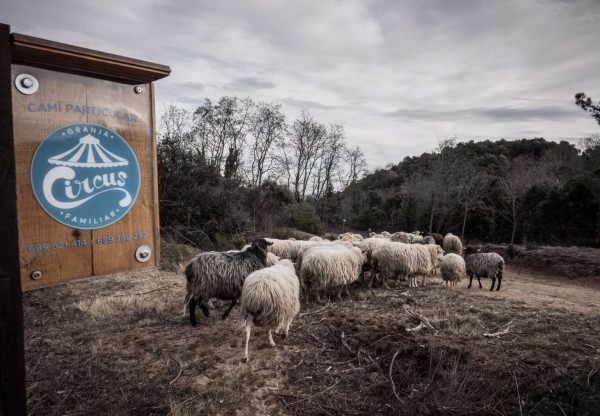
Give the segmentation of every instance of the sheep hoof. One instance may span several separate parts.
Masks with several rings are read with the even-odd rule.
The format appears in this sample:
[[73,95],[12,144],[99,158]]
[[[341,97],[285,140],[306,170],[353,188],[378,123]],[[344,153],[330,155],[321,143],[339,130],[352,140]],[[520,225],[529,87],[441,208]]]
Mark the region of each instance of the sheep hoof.
[[242,362],[247,363],[249,362],[249,357],[243,357]]

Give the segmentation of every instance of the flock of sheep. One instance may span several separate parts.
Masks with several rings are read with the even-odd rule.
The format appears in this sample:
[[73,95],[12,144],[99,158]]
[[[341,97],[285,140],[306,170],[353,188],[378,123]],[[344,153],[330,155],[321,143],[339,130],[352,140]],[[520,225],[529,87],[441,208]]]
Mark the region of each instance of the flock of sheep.
[[185,270],[187,285],[185,304],[189,309],[189,317],[191,325],[197,325],[196,307],[200,307],[205,316],[209,316],[208,302],[214,298],[230,300],[231,304],[221,318],[226,319],[239,298],[241,303],[242,326],[245,331],[245,346],[244,359],[248,362],[248,343],[252,325],[265,327],[268,331],[269,345],[275,346],[271,331],[283,331],[283,337],[287,335],[292,320],[299,312],[301,290],[306,303],[313,297],[318,301],[325,291],[334,290],[340,300],[343,290],[349,297],[348,285],[369,274],[369,288],[377,278],[385,288],[389,288],[388,279],[408,280],[408,287],[417,287],[417,276],[422,276],[421,285],[425,286],[427,277],[434,275],[439,269],[446,286],[453,286],[468,274],[471,288],[473,276],[477,277],[481,289],[481,277],[492,278],[492,291],[498,279],[497,290],[500,290],[504,265],[503,257],[495,253],[476,253],[467,246],[464,260],[461,239],[451,234],[444,236],[439,234],[398,232],[393,234],[385,232],[379,234],[372,233],[365,240],[360,234],[344,233],[335,241],[324,240],[319,237],[312,237],[309,241],[285,240],[265,238],[257,239],[239,251],[201,253],[190,261]]

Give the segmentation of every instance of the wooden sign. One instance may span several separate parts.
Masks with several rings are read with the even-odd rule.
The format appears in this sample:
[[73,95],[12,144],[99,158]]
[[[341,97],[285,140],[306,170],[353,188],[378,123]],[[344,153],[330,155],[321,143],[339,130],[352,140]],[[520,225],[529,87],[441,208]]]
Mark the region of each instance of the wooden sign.
[[16,172],[18,240],[22,289],[27,290],[64,282],[79,278],[157,266],[159,262],[159,235],[153,81],[168,75],[171,70],[164,66],[57,43],[13,33],[11,66],[13,127]]

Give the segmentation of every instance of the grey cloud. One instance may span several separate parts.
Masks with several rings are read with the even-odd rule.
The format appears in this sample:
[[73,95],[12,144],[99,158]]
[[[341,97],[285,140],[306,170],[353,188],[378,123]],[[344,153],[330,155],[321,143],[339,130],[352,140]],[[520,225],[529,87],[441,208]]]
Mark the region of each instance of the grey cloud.
[[548,106],[544,107],[519,108],[511,107],[483,108],[469,108],[449,110],[438,110],[426,108],[406,109],[400,109],[390,113],[384,113],[385,116],[400,119],[406,122],[421,121],[428,121],[433,122],[471,119],[475,120],[479,119],[483,119],[494,122],[518,122],[538,120],[554,121],[559,120],[567,120],[577,118],[581,118],[575,107],[571,108],[554,106],[555,107]]
[[261,79],[254,77],[246,77],[242,78],[239,78],[231,84],[233,89],[249,90],[254,89],[268,89],[274,88],[278,85],[273,82]]

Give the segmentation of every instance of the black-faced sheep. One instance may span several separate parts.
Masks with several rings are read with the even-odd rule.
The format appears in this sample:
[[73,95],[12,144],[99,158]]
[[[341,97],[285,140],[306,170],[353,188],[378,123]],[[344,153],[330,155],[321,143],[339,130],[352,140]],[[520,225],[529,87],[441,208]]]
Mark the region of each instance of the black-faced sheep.
[[470,247],[466,247],[465,255],[466,274],[470,277],[468,288],[471,288],[473,277],[476,276],[481,290],[482,286],[480,279],[481,277],[492,278],[492,283],[490,291],[493,291],[497,277],[498,280],[497,291],[500,290],[504,267],[504,260],[498,253],[476,253],[474,249]]
[[284,330],[283,337],[287,336],[291,322],[298,313],[300,308],[299,301],[299,282],[295,272],[294,266],[290,260],[281,260],[276,265],[253,272],[244,281],[241,298],[241,308],[242,326],[245,331],[245,341],[244,360],[248,362],[248,344],[252,325],[268,328],[268,338],[270,346],[275,346],[272,336],[272,331]]
[[250,248],[244,251],[227,253],[217,252],[208,252],[202,253],[193,258],[188,264],[185,271],[186,277],[186,292],[185,302],[189,308],[190,322],[193,326],[197,325],[195,313],[196,305],[201,308],[205,316],[209,316],[209,312],[204,302],[216,297],[220,299],[231,300],[231,304],[222,317],[224,320],[228,316],[241,294],[244,281],[249,274],[268,265],[267,261],[267,247],[272,244],[263,239],[257,239],[252,242]]
[[451,285],[449,286],[454,286],[465,276],[466,270],[465,262],[463,258],[459,255],[454,253],[449,253],[444,256],[440,264],[440,268],[442,279],[446,282],[446,286]]

